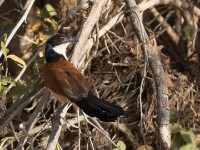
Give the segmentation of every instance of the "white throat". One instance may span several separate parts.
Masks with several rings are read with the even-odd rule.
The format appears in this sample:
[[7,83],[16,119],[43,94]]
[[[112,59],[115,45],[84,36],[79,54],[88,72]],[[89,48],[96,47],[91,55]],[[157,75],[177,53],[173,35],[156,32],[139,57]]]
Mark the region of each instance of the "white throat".
[[66,50],[68,46],[70,43],[66,43],[53,47],[53,49],[55,52],[64,56],[67,61],[68,59],[66,54]]

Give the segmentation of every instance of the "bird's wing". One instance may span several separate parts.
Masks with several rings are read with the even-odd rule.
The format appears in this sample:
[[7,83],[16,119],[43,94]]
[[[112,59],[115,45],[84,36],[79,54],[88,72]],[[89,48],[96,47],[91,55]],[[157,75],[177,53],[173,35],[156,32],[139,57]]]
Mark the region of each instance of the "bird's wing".
[[[61,61],[61,62],[54,64],[53,63],[50,67],[49,65],[49,70],[51,70],[51,73],[48,75],[52,74],[53,76],[53,81],[55,82],[56,86],[59,86],[63,93],[62,95],[64,95],[71,100],[78,100],[82,98],[83,97],[87,97],[88,93],[90,89],[90,85],[86,78],[82,75],[80,71],[77,69],[70,63],[66,61]],[[54,91],[53,89],[50,90]]]

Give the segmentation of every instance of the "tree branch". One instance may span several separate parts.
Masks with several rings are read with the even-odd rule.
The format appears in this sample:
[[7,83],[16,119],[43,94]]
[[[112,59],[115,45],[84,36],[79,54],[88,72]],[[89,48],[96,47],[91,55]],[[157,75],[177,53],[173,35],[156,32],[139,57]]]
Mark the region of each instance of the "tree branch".
[[63,117],[64,118],[68,110],[72,104],[66,104],[62,106],[61,109],[58,109],[55,120],[53,121],[53,125],[52,129],[48,142],[48,144],[46,149],[49,150],[55,150],[58,143],[58,139],[60,135],[61,130],[64,123]]
[[[28,6],[23,16],[22,17],[13,29],[7,39],[5,43],[5,47],[7,47],[13,37],[19,28],[25,20],[27,18],[28,14],[30,11],[35,1],[36,0],[28,0],[25,5],[29,5]],[[0,51],[0,58],[2,55],[2,48]]]
[[94,26],[99,19],[100,16],[104,5],[106,4],[107,0],[103,0],[99,1],[100,0],[94,0],[94,3],[92,7],[89,15],[82,28],[82,30],[79,37],[79,41],[77,42],[75,46],[73,56],[72,54],[71,62],[77,67],[80,60],[83,55],[83,48],[88,39],[91,34],[91,32]]
[[157,97],[157,116],[161,140],[165,149],[170,149],[171,141],[171,134],[169,128],[169,115],[168,96],[168,90],[167,83],[165,79],[164,69],[163,68],[159,58],[155,50],[150,47],[149,39],[142,22],[141,15],[137,9],[136,2],[133,0],[126,0],[128,8],[130,9],[130,16],[133,27],[136,34],[137,38],[142,45],[143,54],[148,58],[148,62],[150,66],[150,68],[153,74],[156,87]]

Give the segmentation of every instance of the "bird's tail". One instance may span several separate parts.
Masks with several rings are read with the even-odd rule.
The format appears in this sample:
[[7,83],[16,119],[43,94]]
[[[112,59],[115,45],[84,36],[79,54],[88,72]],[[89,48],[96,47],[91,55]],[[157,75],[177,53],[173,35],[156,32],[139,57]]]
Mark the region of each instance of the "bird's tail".
[[108,122],[112,122],[116,120],[117,118],[118,117],[124,114],[124,112],[122,108],[116,105],[102,99],[100,99],[90,93],[89,92],[88,97],[84,97],[80,100],[75,102],[76,105],[80,108],[88,115],[92,117],[96,117],[100,119],[101,121]]

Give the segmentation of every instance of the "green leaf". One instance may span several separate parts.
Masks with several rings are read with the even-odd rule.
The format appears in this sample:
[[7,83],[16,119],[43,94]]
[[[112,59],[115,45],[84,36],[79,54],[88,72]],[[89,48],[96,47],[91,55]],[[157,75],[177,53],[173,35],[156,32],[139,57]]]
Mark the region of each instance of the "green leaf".
[[20,82],[16,82],[16,86],[12,88],[12,89],[9,93],[9,97],[13,100],[13,104],[14,103],[23,95],[27,92],[31,91],[36,85],[35,85],[31,83],[27,83],[23,80],[21,78]]
[[5,42],[7,38],[7,34],[3,34],[0,39],[0,41],[4,41]]
[[174,124],[170,124],[170,127],[171,133],[176,133],[180,132],[181,129],[182,131],[182,128],[180,124],[176,123]]
[[52,17],[57,15],[57,13],[55,9],[54,9],[52,5],[48,4],[47,3],[44,7],[44,8],[41,14],[43,17]]
[[3,86],[10,84],[14,86],[16,85],[16,83],[12,77],[6,76],[8,77],[2,76],[1,81],[1,85],[5,85]]
[[177,133],[172,140],[171,149],[173,150],[177,150],[182,146],[186,144],[184,140],[183,140],[181,135],[179,134],[181,133]]
[[192,144],[187,144],[185,145],[180,147],[179,150],[199,150],[199,148],[197,148]]
[[1,48],[4,56],[7,57],[7,55],[9,51],[9,49],[5,47],[5,42],[7,38],[7,34],[4,34],[0,39],[1,44],[0,42],[1,46]]
[[0,92],[1,94],[4,90],[4,87],[1,83],[0,81]]
[[[124,142],[120,140],[117,142],[117,146],[121,149],[119,150],[126,150],[126,146]],[[112,149],[114,150],[118,150],[118,148],[114,148],[116,149]]]
[[177,121],[177,117],[175,112],[171,111],[170,112],[169,119],[170,123],[176,123]]
[[13,20],[11,20],[7,18],[5,21],[1,22],[0,27],[0,28],[4,28],[4,29],[12,25],[13,24]]
[[193,142],[195,138],[195,137],[194,133],[190,130],[188,131],[184,130],[180,130],[180,133],[183,139],[186,143],[193,143]]

